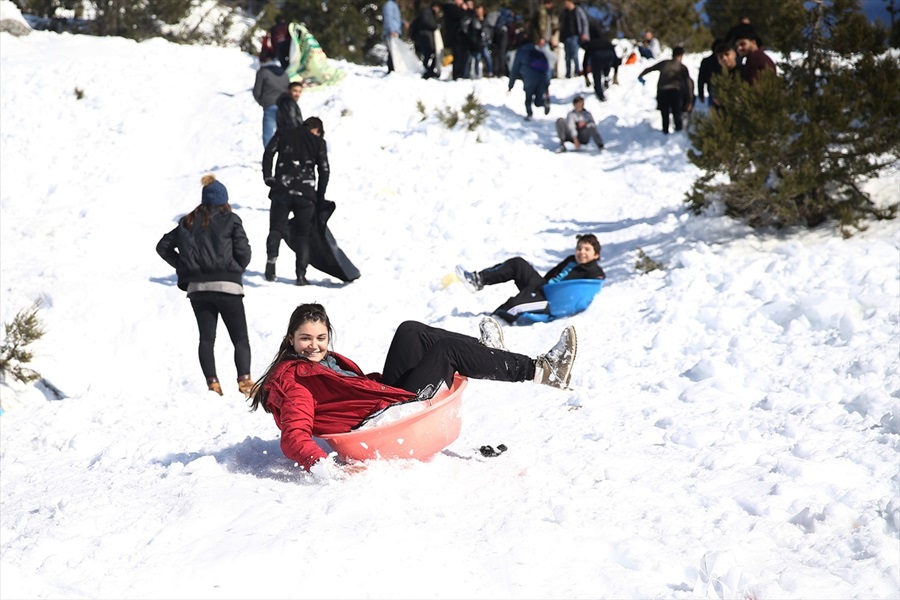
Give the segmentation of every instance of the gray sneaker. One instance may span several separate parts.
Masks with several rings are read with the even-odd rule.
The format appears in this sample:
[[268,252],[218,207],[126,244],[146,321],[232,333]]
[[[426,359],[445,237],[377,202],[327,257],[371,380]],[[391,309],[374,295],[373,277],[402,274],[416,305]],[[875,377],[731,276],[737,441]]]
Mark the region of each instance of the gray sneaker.
[[571,372],[577,349],[577,340],[574,326],[569,326],[562,333],[557,344],[545,354],[541,355],[535,359],[535,383],[543,384],[562,389],[567,388],[571,377]]
[[507,351],[504,340],[502,328],[498,321],[491,317],[486,315],[481,321],[479,326],[480,330],[480,337],[479,342],[486,347],[494,349]]

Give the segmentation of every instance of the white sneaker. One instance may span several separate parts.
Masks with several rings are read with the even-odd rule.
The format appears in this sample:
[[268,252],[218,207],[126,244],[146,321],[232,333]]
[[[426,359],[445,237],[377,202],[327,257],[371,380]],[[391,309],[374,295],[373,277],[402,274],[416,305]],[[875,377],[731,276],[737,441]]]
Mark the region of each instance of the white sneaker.
[[461,265],[457,265],[455,271],[458,278],[472,294],[483,289],[483,284],[481,283],[481,279],[477,272],[467,272]]
[[562,389],[566,388],[569,383],[577,349],[577,339],[574,327],[569,325],[562,333],[557,344],[545,354],[541,355],[535,359],[535,373],[534,382]]
[[507,351],[504,340],[502,328],[498,321],[492,317],[486,316],[481,321],[479,326],[480,332],[480,338],[479,342],[486,347],[494,349]]

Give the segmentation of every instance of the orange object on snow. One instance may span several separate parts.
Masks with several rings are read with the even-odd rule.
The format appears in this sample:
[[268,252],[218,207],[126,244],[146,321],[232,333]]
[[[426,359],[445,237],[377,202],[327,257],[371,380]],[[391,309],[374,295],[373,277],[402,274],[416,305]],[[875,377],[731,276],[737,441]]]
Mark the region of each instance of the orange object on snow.
[[468,379],[455,373],[452,388],[437,393],[431,400],[422,401],[429,406],[423,410],[383,425],[344,433],[321,436],[341,458],[357,460],[403,458],[427,459],[448,446],[458,437],[461,429],[461,408],[462,394]]
[[636,63],[638,60],[638,56],[637,52],[632,52],[628,57],[625,62],[624,64],[628,65]]

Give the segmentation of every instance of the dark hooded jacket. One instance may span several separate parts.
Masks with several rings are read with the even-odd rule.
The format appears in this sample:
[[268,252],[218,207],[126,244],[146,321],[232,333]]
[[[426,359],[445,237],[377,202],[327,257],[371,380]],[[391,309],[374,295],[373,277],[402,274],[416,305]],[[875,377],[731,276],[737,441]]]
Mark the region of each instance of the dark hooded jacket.
[[[290,195],[301,195],[320,203],[324,202],[326,190],[329,179],[329,165],[327,155],[327,146],[325,140],[315,135],[303,125],[289,129],[283,129],[279,127],[267,146],[264,153],[262,166],[264,179],[270,187],[269,199],[273,199]],[[273,161],[275,163],[274,178],[272,172]]]
[[281,130],[286,130],[303,125],[303,119],[301,110],[297,102],[293,100],[290,93],[283,93],[278,99],[277,103],[276,124],[276,129]]

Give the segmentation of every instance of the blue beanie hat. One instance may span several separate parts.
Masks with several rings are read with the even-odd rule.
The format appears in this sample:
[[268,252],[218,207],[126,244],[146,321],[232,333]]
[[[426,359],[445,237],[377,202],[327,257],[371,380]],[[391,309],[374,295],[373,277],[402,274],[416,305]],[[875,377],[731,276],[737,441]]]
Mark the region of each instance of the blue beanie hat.
[[214,175],[210,174],[204,176],[201,180],[203,187],[201,204],[211,206],[224,206],[228,201],[228,193],[226,187],[221,183],[217,181]]

